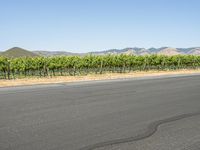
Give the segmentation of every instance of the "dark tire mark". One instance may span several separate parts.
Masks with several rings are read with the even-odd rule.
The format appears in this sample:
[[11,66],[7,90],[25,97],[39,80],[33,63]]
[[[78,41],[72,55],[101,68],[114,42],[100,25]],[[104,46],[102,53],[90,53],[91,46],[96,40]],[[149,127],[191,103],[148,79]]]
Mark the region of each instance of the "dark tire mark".
[[78,149],[81,150],[93,150],[99,148],[105,147],[113,145],[121,144],[131,142],[142,140],[152,136],[158,129],[159,126],[164,124],[176,121],[187,118],[195,116],[200,115],[200,112],[197,112],[193,113],[183,114],[175,116],[161,120],[156,121],[149,124],[146,130],[142,133],[134,136],[121,139],[117,139],[103,142],[94,144],[93,145],[89,145],[85,147]]

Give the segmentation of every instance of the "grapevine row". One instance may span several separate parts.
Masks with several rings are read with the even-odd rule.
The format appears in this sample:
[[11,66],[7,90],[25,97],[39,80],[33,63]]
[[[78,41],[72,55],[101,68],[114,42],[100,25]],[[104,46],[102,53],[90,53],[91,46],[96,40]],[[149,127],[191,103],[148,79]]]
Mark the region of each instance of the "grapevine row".
[[86,75],[90,73],[101,74],[107,72],[115,72],[122,73],[139,70],[140,71],[146,71],[154,69],[159,70],[189,69],[195,69],[200,67],[200,56],[188,55],[165,56],[163,55],[147,55],[143,56],[127,55],[103,55],[99,56],[93,55],[89,55],[85,56],[67,56],[45,57],[34,57],[12,58],[0,57],[0,79],[12,79],[19,78],[36,76],[40,77],[53,76],[65,76],[69,75],[71,76],[82,75]]

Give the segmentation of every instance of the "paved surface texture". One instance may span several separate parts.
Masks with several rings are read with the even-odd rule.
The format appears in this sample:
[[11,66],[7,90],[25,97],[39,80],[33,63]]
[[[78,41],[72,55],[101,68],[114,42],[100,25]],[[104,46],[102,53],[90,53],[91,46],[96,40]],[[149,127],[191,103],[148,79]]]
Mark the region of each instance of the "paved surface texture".
[[200,150],[200,75],[194,75],[192,76],[167,77],[148,79],[149,78],[135,79],[92,82],[87,82],[67,84],[61,84],[33,86],[9,88],[0,88],[0,150],[91,150],[95,149],[102,150]]

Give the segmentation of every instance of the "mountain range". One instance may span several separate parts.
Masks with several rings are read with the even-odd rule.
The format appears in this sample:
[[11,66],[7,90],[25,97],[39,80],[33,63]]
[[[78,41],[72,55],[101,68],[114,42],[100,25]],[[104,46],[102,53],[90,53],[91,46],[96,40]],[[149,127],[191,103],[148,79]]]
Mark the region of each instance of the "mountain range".
[[14,47],[12,48],[2,52],[0,52],[0,55],[8,57],[21,57],[26,56],[30,57],[43,56],[47,57],[52,56],[59,56],[63,55],[65,56],[74,55],[78,56],[80,55],[84,55],[91,54],[96,55],[115,54],[122,54],[141,55],[148,55],[152,54],[167,55],[171,56],[172,55],[180,55],[178,54],[185,55],[200,55],[200,47],[182,48],[160,47],[162,48],[150,48],[148,49],[135,47],[131,48],[117,49],[113,49],[101,51],[92,52],[82,53],[75,53],[64,51],[41,51],[39,50],[35,51],[31,51],[17,47]]
[[113,49],[104,51],[94,52],[90,52],[93,54],[103,55],[104,54],[125,54],[142,55],[157,54],[164,55],[180,55],[178,54],[187,55],[200,55],[200,47],[184,48],[174,48],[168,47],[154,48],[150,48],[148,49],[135,47],[133,48],[117,49]]

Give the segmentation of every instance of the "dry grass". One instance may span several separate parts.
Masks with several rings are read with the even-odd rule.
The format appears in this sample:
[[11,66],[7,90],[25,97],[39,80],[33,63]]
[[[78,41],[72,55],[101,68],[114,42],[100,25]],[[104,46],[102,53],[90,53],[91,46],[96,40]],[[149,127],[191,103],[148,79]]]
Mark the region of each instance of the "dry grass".
[[49,78],[51,77],[41,78],[29,78],[10,80],[0,80],[0,87],[16,86],[25,85],[44,84],[56,83],[73,82],[83,81],[100,80],[114,79],[123,78],[132,78],[136,77],[153,76],[171,75],[176,74],[187,74],[200,73],[200,69],[196,70],[187,70],[169,71],[147,71],[149,72],[141,71],[134,72],[119,74],[121,73],[107,73],[99,75],[94,74],[90,74],[86,76],[69,76],[57,77]]

